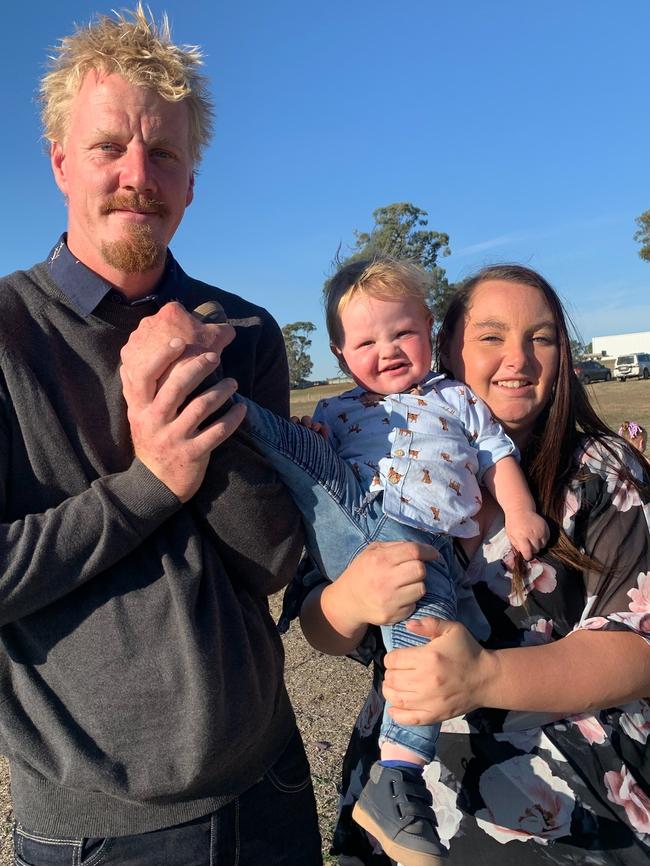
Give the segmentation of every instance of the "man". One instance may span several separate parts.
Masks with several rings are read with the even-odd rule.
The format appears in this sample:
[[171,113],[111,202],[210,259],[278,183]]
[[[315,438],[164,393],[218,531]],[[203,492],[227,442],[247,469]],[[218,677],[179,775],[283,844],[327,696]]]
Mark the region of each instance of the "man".
[[[56,182],[68,201],[68,228],[44,263],[0,280],[0,599],[0,749],[11,761],[17,862],[35,864],[215,864],[313,866],[322,860],[308,766],[284,685],[282,648],[269,615],[267,596],[288,582],[302,548],[299,521],[288,495],[237,429],[244,413],[238,406],[211,420],[236,388],[278,412],[288,411],[287,362],[279,329],[265,310],[188,277],[166,249],[194,194],[194,171],[210,134],[211,109],[197,51],[172,45],[166,22],[158,29],[139,6],[131,15],[102,18],[63,41],[42,87],[44,123]],[[231,325],[203,325],[186,313],[208,300],[221,304]],[[203,381],[221,363],[226,378]]]

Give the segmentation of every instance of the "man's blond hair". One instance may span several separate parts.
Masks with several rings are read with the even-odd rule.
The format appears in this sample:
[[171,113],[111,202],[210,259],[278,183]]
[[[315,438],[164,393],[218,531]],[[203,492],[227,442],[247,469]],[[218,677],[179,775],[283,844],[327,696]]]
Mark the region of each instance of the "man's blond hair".
[[201,50],[195,46],[177,46],[172,42],[168,18],[165,14],[157,25],[150,10],[148,17],[139,1],[134,10],[108,16],[100,15],[87,26],[77,26],[73,35],[62,38],[50,60],[50,69],[41,80],[40,91],[44,135],[51,142],[65,143],[70,120],[71,104],[89,70],[110,74],[117,73],[131,84],[150,88],[166,101],[185,102],[188,108],[190,153],[193,165],[197,165],[212,135],[213,123],[213,104],[208,91],[207,79],[198,71],[203,62]]
[[365,295],[382,300],[415,299],[421,303],[423,317],[432,317],[427,301],[430,285],[429,277],[421,268],[409,261],[395,259],[387,256],[378,256],[371,259],[360,259],[344,265],[326,282],[323,292],[327,326],[330,343],[333,347],[342,348],[344,340],[341,324],[341,314],[353,298],[359,295]]

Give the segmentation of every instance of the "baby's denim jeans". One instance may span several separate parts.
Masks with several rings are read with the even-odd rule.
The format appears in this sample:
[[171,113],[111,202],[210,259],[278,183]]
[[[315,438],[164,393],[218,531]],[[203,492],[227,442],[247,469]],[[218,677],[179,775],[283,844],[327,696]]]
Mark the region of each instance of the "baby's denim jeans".
[[[260,451],[276,469],[280,477],[289,489],[303,517],[307,548],[327,577],[335,580],[369,543],[383,541],[412,540],[428,543],[438,549],[439,559],[426,563],[425,594],[419,601],[412,618],[433,617],[448,620],[455,618],[456,609],[451,538],[447,536],[429,534],[391,519],[383,513],[380,497],[370,498],[349,464],[341,459],[320,434],[280,417],[250,401],[237,395],[234,399],[247,405],[245,426]],[[379,742],[390,741],[407,747],[429,762],[434,757],[439,725],[406,727],[395,724],[385,709]],[[404,622],[381,627],[386,650],[427,642],[407,630]]]

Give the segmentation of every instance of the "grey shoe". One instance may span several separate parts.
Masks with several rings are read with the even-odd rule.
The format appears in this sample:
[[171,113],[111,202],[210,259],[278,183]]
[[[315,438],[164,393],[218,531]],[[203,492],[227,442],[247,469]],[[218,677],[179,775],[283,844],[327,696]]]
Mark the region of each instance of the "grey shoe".
[[381,844],[387,855],[404,866],[440,866],[447,856],[447,851],[440,841],[436,828],[435,816],[431,806],[432,800],[421,773],[407,768],[384,767],[377,762],[372,766],[369,778],[353,810],[353,817],[356,822],[374,836]]

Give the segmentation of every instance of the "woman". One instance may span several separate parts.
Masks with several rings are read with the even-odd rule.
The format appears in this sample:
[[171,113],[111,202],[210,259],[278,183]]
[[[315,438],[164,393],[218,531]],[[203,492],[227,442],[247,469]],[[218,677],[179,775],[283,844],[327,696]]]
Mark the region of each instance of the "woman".
[[[528,563],[523,580],[513,581],[514,562],[498,507],[486,497],[480,515],[481,534],[458,549],[464,575],[459,617],[467,625],[428,620],[418,630],[432,639],[423,647],[397,650],[385,657],[384,693],[393,706],[392,714],[402,725],[444,721],[437,760],[427,770],[440,835],[449,847],[450,864],[574,863],[579,864],[647,864],[650,851],[650,763],[647,746],[650,726],[650,668],[650,498],[644,480],[649,466],[598,419],[573,373],[567,329],[559,300],[548,284],[532,270],[516,266],[489,267],[467,281],[454,300],[440,330],[440,357],[444,368],[483,398],[519,447],[525,471],[540,510],[554,530],[547,554]],[[363,608],[377,565],[359,558],[336,583],[310,590],[301,608],[301,622],[308,640],[325,651],[351,651],[350,642],[337,626],[343,609],[348,635],[358,635],[360,626],[403,614],[404,597],[386,587],[382,610]],[[388,862],[351,819],[351,810],[377,749],[376,737],[383,702],[381,650],[371,629],[359,654],[376,662],[375,685],[357,721],[344,764],[342,810],[333,845],[345,866]]]

